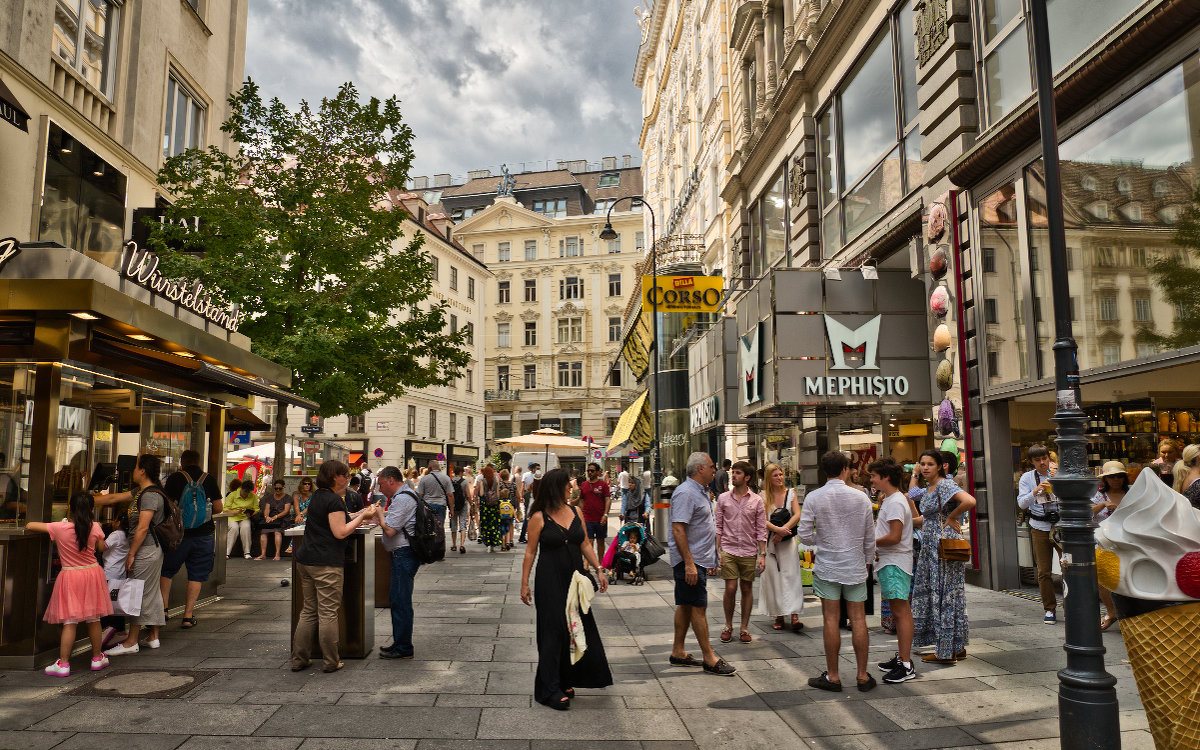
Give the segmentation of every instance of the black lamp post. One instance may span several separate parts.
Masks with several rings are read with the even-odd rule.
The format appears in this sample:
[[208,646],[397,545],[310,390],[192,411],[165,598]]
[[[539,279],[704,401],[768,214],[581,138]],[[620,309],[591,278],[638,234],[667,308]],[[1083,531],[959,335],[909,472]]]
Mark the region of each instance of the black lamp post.
[[[658,294],[651,294],[652,314],[652,360],[653,372],[652,376],[653,408],[653,438],[651,443],[652,465],[652,504],[658,501],[661,490],[662,475],[659,445],[660,428],[659,413],[659,374],[660,370],[658,345],[659,333],[658,306]],[[656,221],[654,212],[641,196],[625,196],[615,200],[608,208],[605,225],[598,238],[608,241],[617,239],[618,235],[611,225],[611,214],[615,206],[624,200],[631,200],[631,206],[639,203],[650,213],[651,225],[650,259],[654,287],[657,287],[656,230]],[[655,532],[662,535],[661,529]]]
[[1058,426],[1059,471],[1050,481],[1060,502],[1063,575],[1067,591],[1065,606],[1067,667],[1059,672],[1060,747],[1071,750],[1104,750],[1121,746],[1115,677],[1105,671],[1103,645],[1098,616],[1098,587],[1095,566],[1095,539],[1090,500],[1098,484],[1087,465],[1086,415],[1082,412],[1076,342],[1073,337],[1067,275],[1065,228],[1061,196],[1061,182],[1046,0],[1030,0],[1030,20],[1042,147],[1055,330],[1056,413],[1052,419]]

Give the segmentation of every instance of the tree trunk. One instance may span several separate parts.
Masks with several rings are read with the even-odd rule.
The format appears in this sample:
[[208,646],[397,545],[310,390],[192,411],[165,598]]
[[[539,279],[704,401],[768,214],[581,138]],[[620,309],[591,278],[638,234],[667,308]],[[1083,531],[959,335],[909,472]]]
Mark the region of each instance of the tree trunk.
[[277,410],[275,426],[275,446],[272,473],[273,481],[283,479],[289,472],[290,467],[286,453],[286,430],[288,422],[287,415],[288,405],[282,402],[277,402]]

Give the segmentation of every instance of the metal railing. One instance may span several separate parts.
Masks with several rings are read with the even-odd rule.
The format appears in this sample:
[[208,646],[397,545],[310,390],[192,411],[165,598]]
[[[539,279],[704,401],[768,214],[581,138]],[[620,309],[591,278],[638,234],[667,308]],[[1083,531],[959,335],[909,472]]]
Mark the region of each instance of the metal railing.
[[484,390],[484,397],[485,401],[511,401],[520,400],[520,390],[512,389],[506,390]]

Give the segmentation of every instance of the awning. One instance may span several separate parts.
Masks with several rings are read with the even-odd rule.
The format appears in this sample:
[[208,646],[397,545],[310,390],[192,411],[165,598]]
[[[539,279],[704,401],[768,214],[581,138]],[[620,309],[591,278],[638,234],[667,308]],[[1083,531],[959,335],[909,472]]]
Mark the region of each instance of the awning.
[[28,132],[27,124],[30,117],[4,82],[0,79],[0,118],[8,122],[24,132]]
[[363,452],[357,451],[349,453],[347,464],[351,467],[355,467],[363,460],[364,456]]
[[653,437],[653,427],[648,402],[649,390],[641,394],[622,414],[618,421],[606,450],[609,455],[616,453],[626,444],[630,444],[640,451],[648,450]]
[[522,420],[530,420],[539,418],[539,412],[534,411],[530,412],[518,412],[518,418]]
[[271,425],[261,419],[249,409],[238,407],[227,409],[225,413],[225,431],[238,431],[247,430],[258,431],[271,430]]
[[641,310],[636,321],[626,336],[621,349],[621,356],[627,363],[635,378],[639,380],[643,378],[649,366],[649,354],[652,342],[652,330],[649,315]]
[[559,417],[563,419],[576,419],[581,418],[582,414],[581,410],[560,410]]

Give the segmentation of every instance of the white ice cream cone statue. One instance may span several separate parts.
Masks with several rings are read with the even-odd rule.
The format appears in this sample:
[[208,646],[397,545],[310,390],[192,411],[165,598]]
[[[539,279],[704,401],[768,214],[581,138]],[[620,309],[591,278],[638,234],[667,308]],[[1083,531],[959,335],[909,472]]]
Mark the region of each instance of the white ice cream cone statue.
[[1126,647],[1153,738],[1159,750],[1200,750],[1200,515],[1186,500],[1150,472],[1142,472],[1116,511],[1101,524],[1098,533],[1097,572],[1100,585],[1112,591]]

